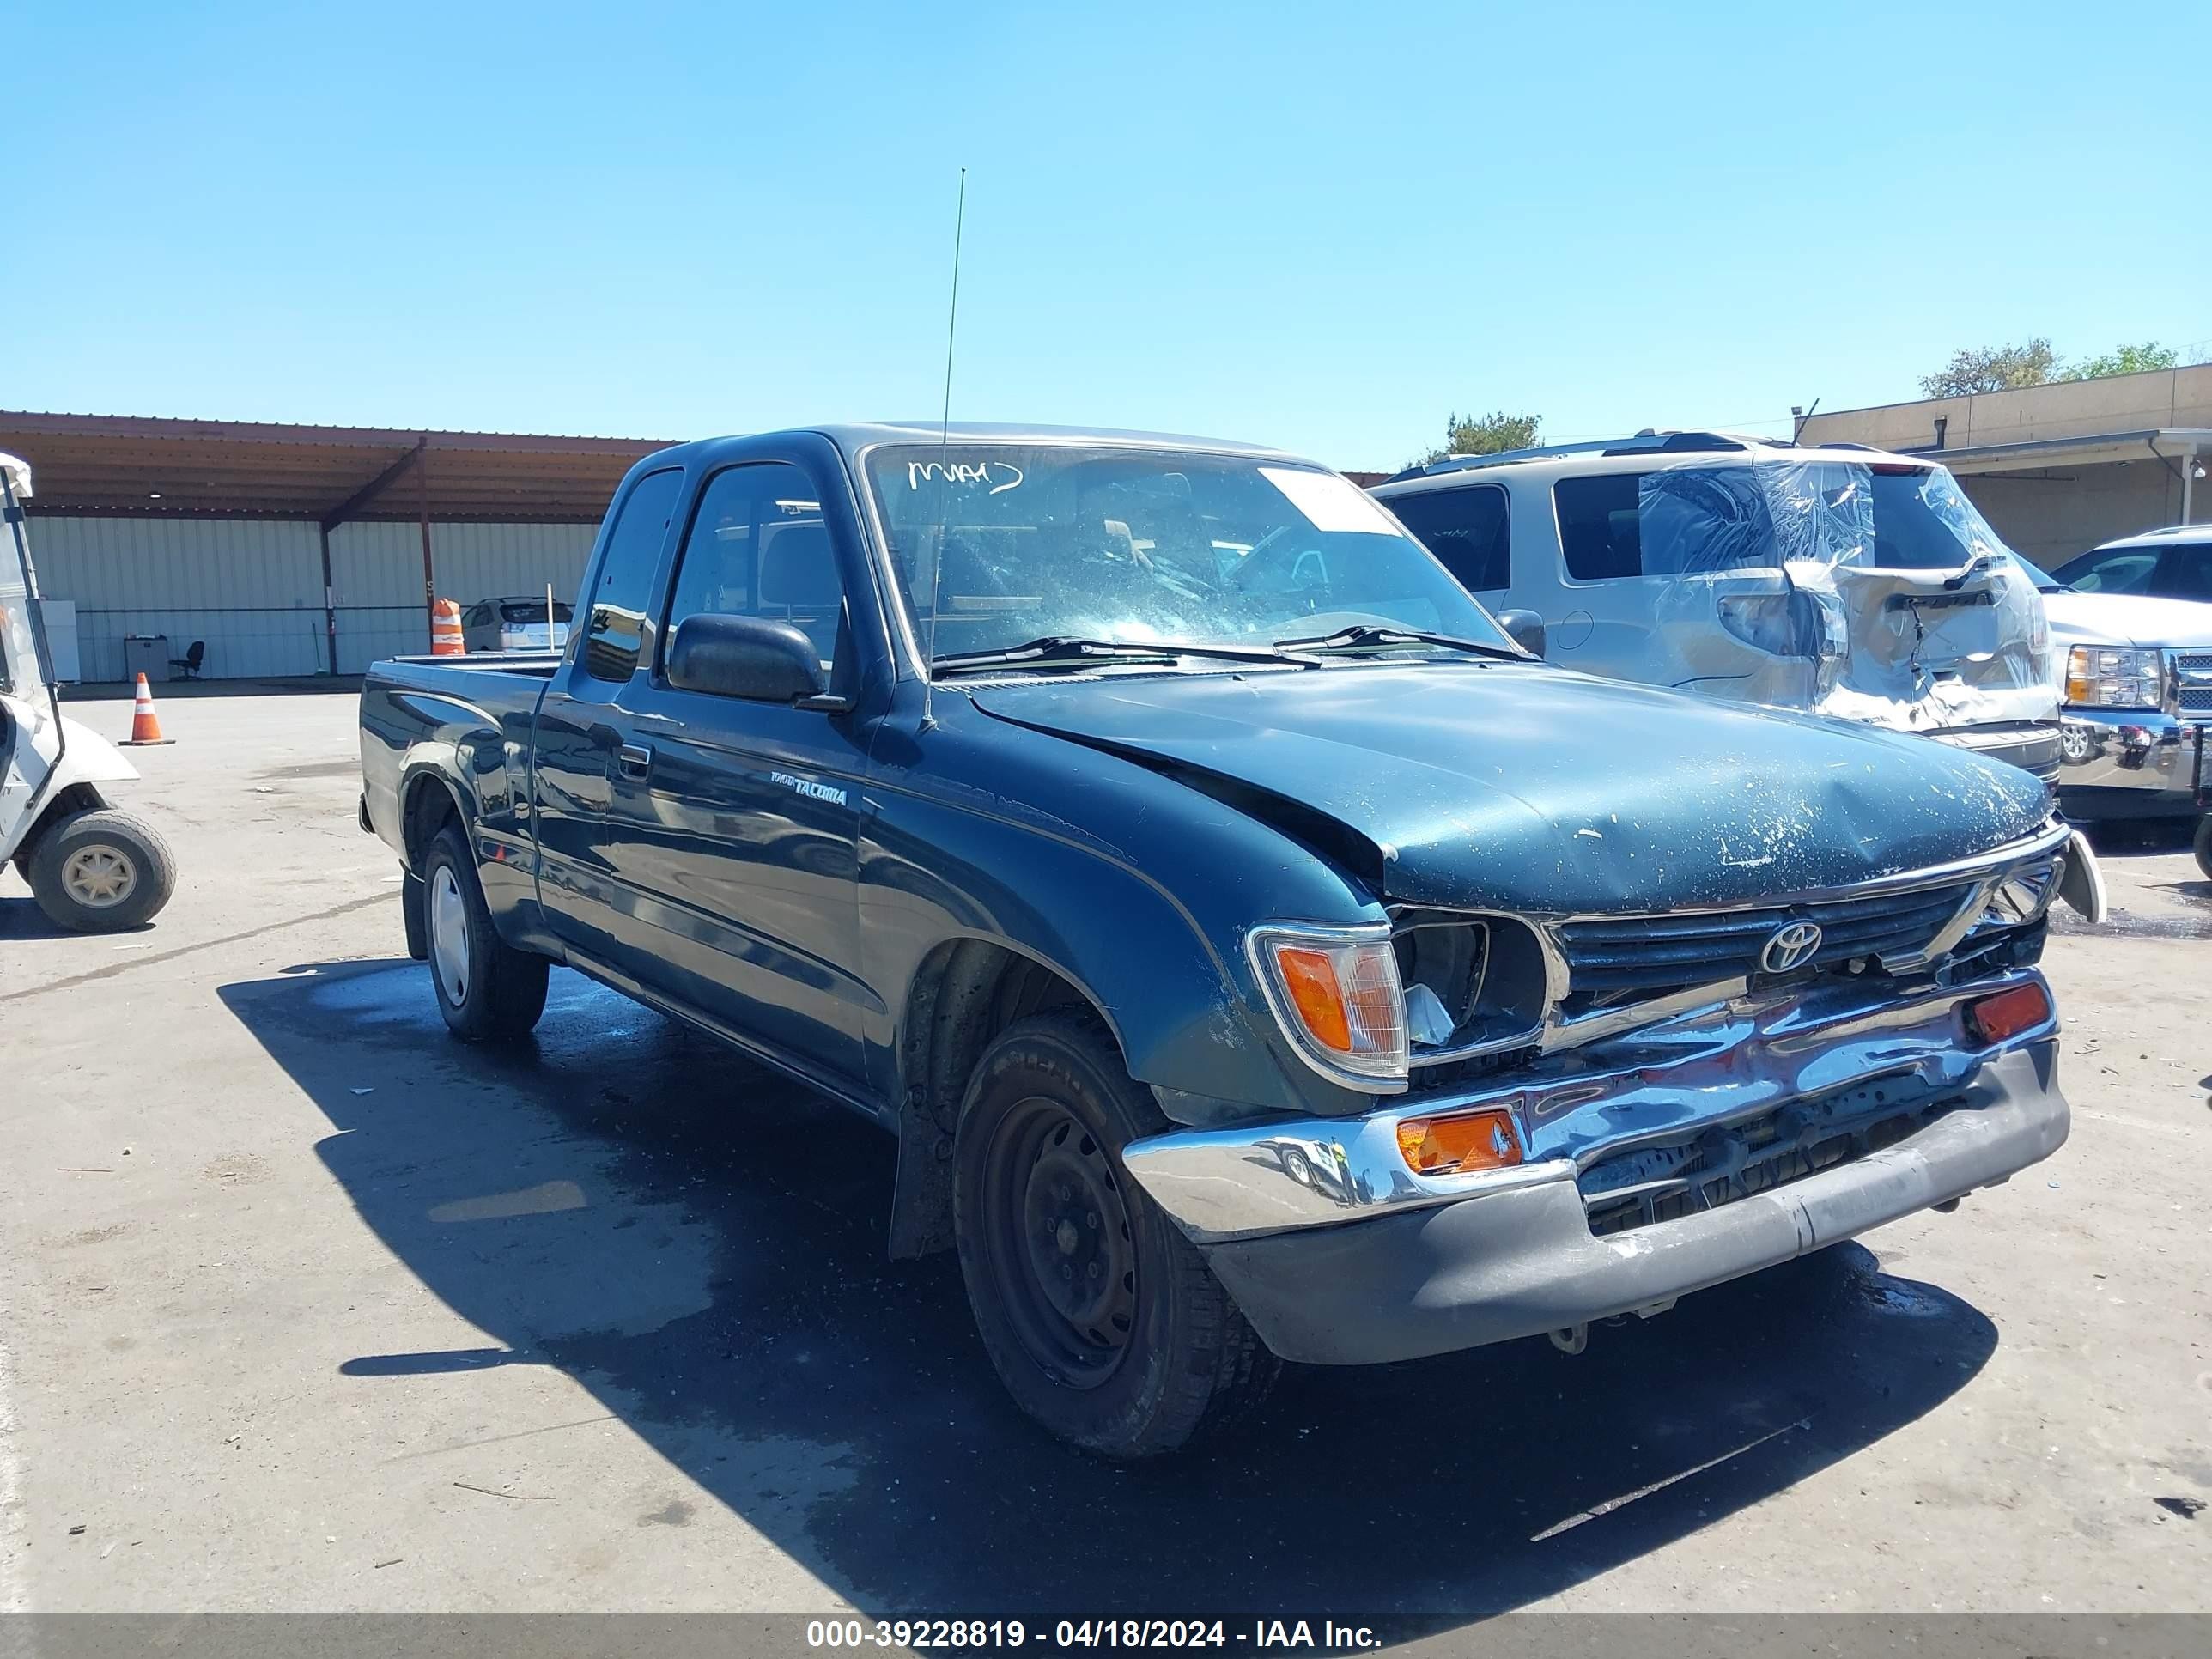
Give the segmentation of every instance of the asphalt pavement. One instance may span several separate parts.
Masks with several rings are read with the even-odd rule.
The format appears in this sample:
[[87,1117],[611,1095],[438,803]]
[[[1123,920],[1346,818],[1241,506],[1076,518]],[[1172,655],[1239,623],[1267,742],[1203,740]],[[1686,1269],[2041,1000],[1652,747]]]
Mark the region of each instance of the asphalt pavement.
[[[2073,1139],[2006,1187],[1592,1338],[1579,1358],[1535,1341],[1379,1370],[1297,1370],[1248,1432],[1174,1463],[1103,1466],[1047,1442],[1003,1398],[976,1341],[951,1259],[890,1264],[882,1250],[893,1149],[875,1128],[564,970],[534,1044],[503,1055],[447,1039],[423,968],[404,958],[393,859],[359,830],[350,696],[166,697],[167,748],[134,751],[144,781],[116,792],[170,837],[182,871],[178,898],[149,929],[125,936],[56,935],[12,872],[0,880],[0,1607],[45,1612],[733,1610],[882,1614],[1306,1610],[1463,1620],[1507,1609],[2013,1613],[2212,1609],[2212,1213],[2203,1195],[2212,1134],[2212,892],[2174,834],[2106,838],[2115,918],[2054,937],[2046,963],[2061,1001]],[[120,737],[129,703],[95,700],[69,712]]]

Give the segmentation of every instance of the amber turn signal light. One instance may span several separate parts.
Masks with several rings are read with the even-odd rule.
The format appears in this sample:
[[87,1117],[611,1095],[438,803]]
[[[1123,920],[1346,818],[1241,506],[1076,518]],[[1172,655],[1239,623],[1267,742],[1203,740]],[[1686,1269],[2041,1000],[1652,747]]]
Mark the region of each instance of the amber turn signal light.
[[1293,938],[1275,939],[1270,945],[1279,984],[1306,1035],[1331,1057],[1382,1072],[1403,1069],[1406,1044],[1403,1000],[1389,945],[1385,940],[1302,944]]
[[2045,1022],[2051,1014],[2051,1004],[2044,985],[2032,981],[1965,1005],[1962,1015],[1968,1035],[1979,1046],[1989,1047]]
[[1402,1158],[1414,1172],[1427,1175],[1464,1173],[1519,1164],[1524,1156],[1510,1114],[1503,1110],[1491,1109],[1455,1115],[1403,1119],[1396,1125],[1396,1136]]

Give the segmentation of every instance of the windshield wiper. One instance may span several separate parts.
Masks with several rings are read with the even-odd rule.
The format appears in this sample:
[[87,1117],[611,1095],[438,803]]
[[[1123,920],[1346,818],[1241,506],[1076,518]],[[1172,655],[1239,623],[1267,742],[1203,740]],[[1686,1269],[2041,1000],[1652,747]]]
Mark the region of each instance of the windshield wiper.
[[1421,644],[1459,650],[1507,660],[1531,660],[1528,653],[1516,647],[1498,646],[1450,635],[1375,624],[1352,624],[1325,635],[1283,639],[1273,641],[1278,648],[1287,650],[1346,651],[1402,644]]
[[1234,661],[1313,666],[1312,663],[1276,648],[1244,647],[1183,641],[1139,641],[1048,635],[1008,647],[941,655],[933,659],[933,668],[940,672],[957,672],[982,667],[1070,666],[1089,662],[1170,663],[1183,656],[1198,656]]

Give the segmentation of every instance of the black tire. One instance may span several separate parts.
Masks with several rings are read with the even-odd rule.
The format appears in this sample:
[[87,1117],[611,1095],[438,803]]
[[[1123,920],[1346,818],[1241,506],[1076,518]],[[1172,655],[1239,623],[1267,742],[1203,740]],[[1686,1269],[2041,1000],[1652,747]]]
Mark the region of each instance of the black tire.
[[1163,1455],[1228,1426],[1262,1401],[1279,1374],[1280,1362],[1267,1350],[1188,1240],[1125,1174],[1118,1152],[1131,1139],[1167,1127],[1148,1091],[1129,1079],[1112,1037],[1095,1017],[1058,1011],[1017,1021],[992,1042],[972,1075],[955,1139],[954,1223],[963,1273],[983,1344],[1001,1380],[1024,1411],[1061,1439],[1106,1456],[1129,1461]]
[[111,932],[142,926],[164,907],[175,890],[175,860],[165,841],[152,827],[131,815],[104,808],[76,814],[40,832],[25,873],[40,908],[55,925],[76,931]]
[[2212,815],[2209,815],[2199,823],[2193,842],[2193,854],[2201,872],[2208,878],[2212,878]]
[[423,927],[428,940],[431,977],[441,1013],[454,1036],[470,1042],[514,1041],[529,1034],[541,1016],[547,994],[549,959],[511,946],[499,937],[485,903],[471,849],[460,830],[449,825],[434,837],[423,870]]

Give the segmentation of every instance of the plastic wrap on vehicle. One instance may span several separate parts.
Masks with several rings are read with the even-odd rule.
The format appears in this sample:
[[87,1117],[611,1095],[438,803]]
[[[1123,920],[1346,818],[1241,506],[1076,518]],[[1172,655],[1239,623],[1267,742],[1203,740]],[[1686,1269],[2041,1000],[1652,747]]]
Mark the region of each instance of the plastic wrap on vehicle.
[[1947,471],[1938,467],[1827,460],[1725,465],[1688,460],[1643,475],[1637,507],[1645,601],[1652,606],[1647,661],[1611,670],[1689,689],[1914,732],[2055,717],[2056,701],[2042,603],[2033,581]]

